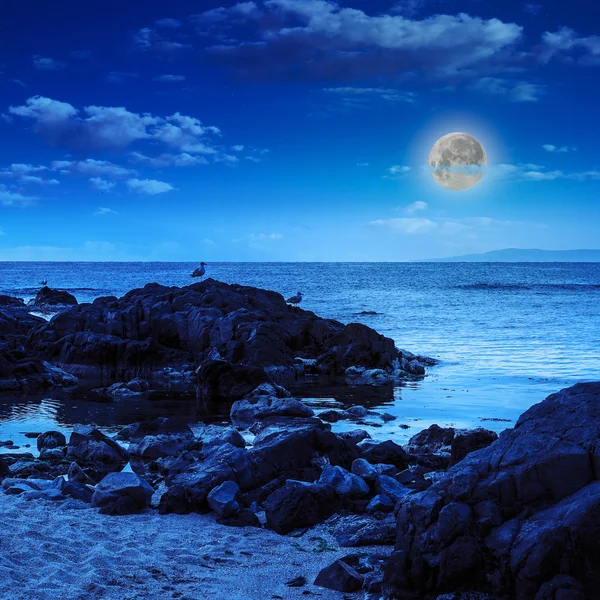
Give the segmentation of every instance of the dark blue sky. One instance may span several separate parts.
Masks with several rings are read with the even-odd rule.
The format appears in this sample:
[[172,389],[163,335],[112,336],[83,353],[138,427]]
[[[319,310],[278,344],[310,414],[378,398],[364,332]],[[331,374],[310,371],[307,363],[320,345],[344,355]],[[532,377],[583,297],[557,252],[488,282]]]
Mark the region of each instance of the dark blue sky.
[[[0,9],[0,260],[410,260],[512,247],[599,248],[600,180],[597,110],[600,87],[600,5],[593,1],[551,2],[427,0],[375,1],[275,0],[235,3],[189,0],[158,1],[46,2],[1,3]],[[429,150],[439,136],[461,130],[477,136],[486,148],[490,166],[481,184],[466,192],[448,192],[435,184],[426,167]]]

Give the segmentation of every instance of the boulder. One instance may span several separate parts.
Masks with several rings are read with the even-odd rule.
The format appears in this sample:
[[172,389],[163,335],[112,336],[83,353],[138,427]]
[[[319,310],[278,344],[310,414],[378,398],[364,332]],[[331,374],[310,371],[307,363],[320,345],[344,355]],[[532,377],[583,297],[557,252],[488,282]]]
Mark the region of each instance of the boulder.
[[389,497],[392,501],[396,503],[413,491],[408,488],[389,476],[384,475],[380,475],[375,478],[374,487],[377,494],[381,494]]
[[470,453],[487,447],[498,439],[498,434],[492,431],[480,427],[473,430],[457,430],[451,444],[451,465],[455,464],[462,460]]
[[367,514],[374,514],[380,512],[386,513],[394,511],[395,502],[387,495],[382,494],[378,494],[372,498],[367,506],[366,511]]
[[209,493],[207,498],[208,504],[213,511],[217,513],[220,517],[227,518],[231,517],[238,513],[240,508],[237,498],[240,491],[238,484],[233,481],[226,481],[216,487]]
[[76,462],[81,466],[92,467],[101,471],[120,471],[128,461],[128,453],[117,443],[93,427],[76,425],[69,440],[66,457],[70,460]]
[[63,433],[56,431],[50,431],[40,435],[37,439],[37,447],[40,452],[44,450],[59,448],[66,446],[66,439]]
[[280,398],[272,396],[262,395],[252,395],[234,403],[231,409],[230,415],[233,424],[240,427],[249,427],[254,421],[272,417],[301,417],[305,418],[314,416],[314,412],[301,401],[293,398]]
[[394,465],[378,464],[372,464],[363,458],[358,458],[352,464],[351,472],[369,482],[374,482],[379,475],[394,475],[398,470]]
[[379,515],[352,515],[339,517],[334,525],[333,530],[334,536],[341,547],[353,547],[383,545],[394,545],[396,528],[394,516],[390,514],[385,516]]
[[361,454],[361,458],[363,458],[372,464],[376,464],[381,463],[394,465],[399,470],[404,470],[408,465],[409,461],[409,457],[402,447],[392,441],[388,440],[371,446],[364,450]]
[[341,592],[353,592],[361,589],[363,584],[364,577],[345,562],[337,559],[334,563],[326,567],[320,571],[314,583],[317,586]]
[[159,418],[152,421],[143,422],[139,423],[135,431],[131,434],[128,452],[131,457],[146,460],[155,460],[162,457],[177,456],[191,444],[195,441],[195,437],[188,425],[168,418]]
[[57,290],[44,286],[37,294],[35,298],[29,302],[29,306],[34,309],[43,312],[56,310],[58,308],[77,305],[77,299],[71,294],[64,290]]
[[370,490],[368,484],[360,477],[339,466],[334,466],[328,465],[324,468],[319,481],[320,484],[327,485],[333,488],[336,494],[341,498],[354,498],[367,496]]
[[274,492],[267,499],[264,505],[267,527],[281,534],[285,534],[295,529],[312,526],[323,521],[332,515],[338,507],[334,490],[329,486],[318,483],[310,483],[299,481],[289,480],[285,485]]
[[91,500],[92,506],[104,509],[105,514],[131,514],[140,511],[149,506],[154,490],[146,481],[134,473],[125,472],[109,473],[96,487]]
[[556,597],[576,597],[575,593],[594,598],[600,586],[600,575],[595,566],[600,560],[600,552],[597,542],[600,526],[597,516],[600,506],[600,459],[597,442],[600,436],[600,382],[577,385],[550,396],[524,413],[513,429],[504,431],[494,443],[467,456],[443,474],[426,491],[405,496],[398,507],[396,549],[386,569],[384,590],[390,598],[404,598],[410,595],[425,599],[462,589],[521,600],[553,597],[556,575],[570,578],[572,590],[557,593]]

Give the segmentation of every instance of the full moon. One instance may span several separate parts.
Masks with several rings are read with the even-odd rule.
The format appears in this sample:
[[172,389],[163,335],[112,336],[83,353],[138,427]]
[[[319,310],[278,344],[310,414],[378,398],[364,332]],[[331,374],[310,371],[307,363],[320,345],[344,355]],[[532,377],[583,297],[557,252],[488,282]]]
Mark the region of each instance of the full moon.
[[457,191],[464,191],[478,184],[483,177],[487,163],[487,156],[482,144],[474,137],[464,132],[454,132],[444,136],[435,143],[429,155],[429,166],[431,170],[432,176],[437,183],[448,190]]

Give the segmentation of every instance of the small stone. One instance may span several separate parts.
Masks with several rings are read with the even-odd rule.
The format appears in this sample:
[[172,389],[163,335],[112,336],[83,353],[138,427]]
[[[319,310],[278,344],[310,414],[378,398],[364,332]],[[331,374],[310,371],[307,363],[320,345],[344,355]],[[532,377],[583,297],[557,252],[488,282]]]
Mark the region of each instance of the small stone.
[[341,592],[353,592],[361,589],[364,578],[357,571],[341,560],[338,560],[321,570],[314,583],[317,586]]

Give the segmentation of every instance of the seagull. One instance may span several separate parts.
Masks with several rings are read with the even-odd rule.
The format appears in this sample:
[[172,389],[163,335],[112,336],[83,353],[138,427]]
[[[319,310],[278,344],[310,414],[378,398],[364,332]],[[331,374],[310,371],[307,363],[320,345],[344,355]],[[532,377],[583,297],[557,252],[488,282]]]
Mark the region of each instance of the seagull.
[[40,284],[40,285],[45,286],[47,285],[48,281],[45,279],[41,281]]
[[300,292],[296,292],[298,293],[296,295],[292,297],[287,299],[286,302],[293,305],[297,307],[301,302],[304,295]]
[[201,262],[199,268],[195,269],[191,276],[192,278],[200,277],[202,281],[206,271],[206,263],[202,262]]

